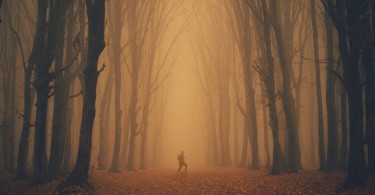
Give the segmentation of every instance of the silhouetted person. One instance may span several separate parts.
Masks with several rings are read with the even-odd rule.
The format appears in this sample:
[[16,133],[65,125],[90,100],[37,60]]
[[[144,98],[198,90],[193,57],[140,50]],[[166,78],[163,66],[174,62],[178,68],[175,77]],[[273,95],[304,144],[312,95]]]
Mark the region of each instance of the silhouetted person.
[[179,167],[178,171],[179,173],[181,169],[184,165],[185,167],[185,173],[187,170],[187,165],[184,159],[185,159],[184,153],[185,152],[181,151],[181,154],[178,155]]

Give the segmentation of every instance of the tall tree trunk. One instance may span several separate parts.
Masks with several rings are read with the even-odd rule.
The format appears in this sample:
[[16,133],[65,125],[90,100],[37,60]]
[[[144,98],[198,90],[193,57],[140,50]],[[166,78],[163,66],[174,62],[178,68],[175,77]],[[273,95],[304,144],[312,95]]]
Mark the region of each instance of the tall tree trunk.
[[[29,62],[26,69],[25,68],[24,77],[25,77],[24,82],[24,96],[23,100],[24,104],[24,114],[22,127],[21,138],[20,138],[18,155],[17,164],[17,172],[16,179],[26,179],[27,174],[26,171],[27,160],[28,152],[28,143],[30,131],[30,124],[32,109],[32,105],[35,93],[35,91],[31,88],[32,70],[34,66],[35,65],[31,62],[32,60],[32,54],[29,60]],[[35,46],[32,47],[35,48]],[[34,49],[32,52],[33,53]]]
[[248,144],[249,140],[248,142],[248,134],[247,136],[248,132],[246,126],[245,128],[246,123],[244,126],[243,137],[241,157],[238,167],[241,167],[242,168],[247,166],[247,162]]
[[[349,135],[350,144],[349,151],[349,157],[347,178],[343,187],[353,184],[364,184],[365,180],[365,171],[366,167],[365,160],[365,155],[363,139],[363,112],[361,79],[359,61],[364,44],[366,41],[366,27],[363,23],[363,18],[368,10],[364,9],[369,7],[369,1],[362,0],[358,1],[350,0],[344,2],[342,1],[337,1],[335,7],[332,0],[328,0],[329,11],[336,10],[337,15],[334,15],[340,19],[335,21],[335,25],[339,35],[339,47],[344,69],[343,70],[344,81],[347,89],[349,109],[350,128]],[[349,30],[342,29],[342,25],[347,25]]]
[[146,164],[146,156],[147,158],[146,151],[147,147],[146,147],[148,131],[149,118],[149,114],[151,110],[150,105],[151,104],[152,88],[153,84],[152,83],[152,72],[154,67],[155,61],[155,57],[158,41],[159,36],[161,36],[160,33],[157,28],[158,28],[160,24],[156,22],[162,22],[160,21],[154,21],[154,19],[151,23],[151,30],[150,28],[151,33],[149,49],[150,56],[149,57],[149,64],[147,68],[146,79],[145,83],[146,81],[144,100],[144,104],[142,120],[143,123],[141,131],[141,135],[140,158],[140,167],[141,169],[145,169],[147,165]]
[[333,46],[334,48],[333,26],[332,22],[327,13],[325,16],[326,35],[327,53],[326,52],[327,58],[327,64],[326,97],[327,120],[328,126],[328,138],[327,161],[327,168],[329,171],[333,171],[338,168],[339,153],[338,148],[338,138],[337,125],[336,108],[335,96],[336,94],[335,85],[336,75],[335,77],[331,71],[335,70],[334,69],[334,51]]
[[[63,129],[63,126],[66,122],[66,105],[69,94],[66,90],[66,86],[64,82],[65,78],[67,77],[67,73],[60,73],[54,81],[54,99],[52,131],[51,145],[51,149],[48,167],[48,174],[49,178],[54,178],[63,176],[62,166],[65,147],[65,137],[66,129]],[[61,27],[61,28],[56,35],[55,67],[55,70],[59,70],[63,68],[63,63],[71,59],[64,60],[65,34],[65,27],[66,19],[65,14],[63,17],[59,17],[56,25]],[[64,1],[65,5],[62,5],[65,13],[69,7],[72,1]]]
[[[130,128],[130,124],[129,113],[126,113],[126,115],[124,117],[125,120],[124,121],[125,126],[123,134],[123,136],[122,140],[123,140],[122,144],[122,148],[120,156],[120,166],[122,167],[126,167],[127,157],[129,144]],[[127,110],[127,108],[125,105],[124,109]]]
[[[352,30],[352,34],[349,36],[349,40],[345,42],[341,37],[339,45],[343,59],[344,67],[344,79],[346,81],[349,105],[350,131],[350,141],[348,169],[346,184],[364,184],[365,170],[366,167],[365,162],[365,155],[363,143],[363,114],[362,91],[359,67],[359,62],[363,41],[363,36],[360,30],[362,27],[360,23],[362,16],[360,11],[364,1],[357,1],[351,0],[347,2],[347,13],[348,23]],[[338,36],[343,37],[344,32],[340,32]],[[341,50],[351,51],[349,55]],[[346,47],[349,42],[349,50]]]
[[4,91],[3,90],[4,102],[4,109],[5,107],[3,122],[3,141],[4,157],[4,161],[5,169],[11,171],[13,167],[13,158],[14,150],[13,152],[14,145],[13,147],[14,132],[13,134],[14,128],[14,112],[15,104],[14,106],[15,86],[15,81],[16,71],[15,67],[16,51],[16,44],[14,43],[15,37],[7,44],[13,44],[10,48],[9,57],[8,62],[9,64],[7,68],[8,70],[4,73],[6,74],[3,85]]
[[[134,164],[135,148],[135,144],[137,133],[138,126],[137,121],[137,113],[138,91],[139,66],[140,65],[138,59],[139,59],[138,55],[138,41],[136,37],[130,44],[131,62],[131,72],[132,70],[131,79],[131,94],[129,110],[130,124],[130,132],[129,149],[127,163],[127,170],[135,170]],[[136,23],[136,17],[137,13],[136,10],[137,6],[135,3],[128,11],[129,17],[128,15],[129,34],[133,35],[136,32],[133,32],[136,26],[135,21]]]
[[[283,39],[283,35],[278,18],[272,17],[271,24],[274,30],[280,61],[280,65],[282,80],[282,103],[284,111],[286,123],[286,129],[288,140],[286,144],[288,149],[286,151],[286,156],[288,160],[287,168],[293,172],[298,172],[299,156],[297,148],[298,143],[297,141],[298,137],[296,131],[295,116],[294,99],[292,94],[291,83],[291,75],[289,65],[290,61],[288,60],[285,48],[285,44]],[[277,13],[277,3],[271,3],[271,12]]]
[[[219,113],[218,126],[220,135],[221,153],[221,165],[224,166],[230,166],[231,164],[230,148],[229,143],[230,119],[229,114],[229,83],[227,75],[224,75],[221,82],[220,80],[219,83]],[[227,74],[228,73],[222,70],[223,74]]]
[[151,56],[151,63],[147,70],[146,81],[146,83],[145,102],[143,110],[143,117],[142,121],[143,121],[141,136],[140,156],[140,167],[141,169],[145,169],[146,167],[146,143],[148,131],[148,118],[150,110],[151,92],[151,80],[153,65],[153,56]]
[[[43,28],[38,32],[42,32],[36,35],[36,41],[38,42],[40,54],[36,57],[36,72],[35,85],[37,97],[37,105],[35,124],[34,154],[34,182],[38,183],[46,181],[47,171],[46,133],[46,124],[48,105],[49,94],[51,89],[49,85],[54,78],[61,73],[60,69],[50,73],[49,69],[55,57],[57,42],[56,44],[57,37],[59,32],[63,31],[65,25],[61,25],[60,21],[65,17],[70,1],[49,1],[38,0],[38,12],[40,11],[41,26],[36,28]],[[49,5],[49,8],[48,25],[47,25],[46,10]],[[46,29],[45,24],[47,28],[48,35],[45,34]],[[39,12],[38,14],[38,21],[39,19]]]
[[[365,39],[365,29],[362,21],[364,13],[362,6],[367,7],[369,6],[364,3],[368,3],[366,0],[360,0],[336,1],[336,6],[332,0],[328,0],[328,8],[333,17],[338,18],[338,20],[334,20],[335,26],[338,32],[339,38],[339,48],[343,64],[343,73],[345,85],[347,89],[349,108],[350,129],[349,134],[350,134],[349,161],[346,181],[343,187],[353,184],[364,184],[365,180],[365,171],[366,167],[365,162],[365,154],[363,142],[363,112],[361,80],[359,66],[359,62]],[[348,30],[341,27],[347,26]]]
[[268,128],[267,117],[267,113],[266,106],[267,108],[266,94],[264,94],[265,87],[264,85],[263,87],[264,89],[261,90],[262,104],[263,119],[264,137],[264,145],[266,160],[266,164],[265,166],[269,168],[270,166],[271,168],[271,161],[270,163],[271,158],[270,153],[268,139]]
[[41,182],[44,178],[46,173],[47,161],[47,157],[45,145],[46,145],[46,121],[47,103],[49,92],[49,82],[42,82],[48,77],[49,71],[48,73],[49,65],[47,69],[43,65],[43,59],[44,47],[45,32],[46,18],[48,3],[47,1],[39,0],[38,3],[38,8],[37,27],[35,41],[38,49],[37,50],[38,55],[37,55],[35,60],[36,66],[36,76],[35,80],[37,101],[36,105],[37,107],[35,123],[34,144],[34,155],[33,159],[34,173],[34,179],[36,183]]
[[10,117],[8,131],[9,129],[10,154],[9,152],[10,163],[9,170],[13,171],[16,169],[14,168],[15,162],[15,118],[16,98],[16,88],[17,90],[16,84],[17,74],[16,70],[17,48],[17,42],[16,38],[12,38],[12,43],[13,45],[11,51],[10,59],[9,63],[12,64],[11,73],[10,71],[11,78],[10,99],[9,105],[10,105],[9,115]]
[[113,65],[111,65],[108,70],[109,74],[107,78],[107,79],[102,99],[101,100],[100,107],[100,111],[99,118],[100,116],[99,125],[100,130],[99,140],[99,144],[98,165],[98,169],[101,170],[108,168],[108,166],[106,162],[105,164],[106,155],[108,155],[108,153],[106,149],[106,141],[107,131],[109,123],[110,117],[108,117],[109,115],[113,91],[113,84],[114,80],[111,74],[113,74]]
[[347,169],[348,165],[348,139],[348,130],[347,123],[348,125],[347,114],[347,93],[344,84],[341,84],[340,99],[340,110],[341,116],[340,114],[341,120],[340,118],[341,124],[341,145],[340,152],[341,150],[340,157],[340,169],[345,170]]
[[121,144],[121,136],[122,132],[121,123],[121,119],[122,115],[120,98],[121,94],[121,36],[122,30],[121,11],[123,8],[122,4],[123,0],[114,1],[114,20],[113,43],[113,59],[115,87],[115,109],[114,107],[115,115],[115,137],[113,154],[110,172],[119,172],[119,159]]
[[87,0],[86,3],[88,23],[88,43],[87,64],[84,70],[85,92],[83,102],[82,119],[81,123],[78,156],[75,166],[72,172],[64,183],[60,184],[57,188],[57,190],[61,190],[68,185],[79,185],[87,188],[89,174],[92,139],[92,132],[95,115],[96,90],[98,77],[100,72],[97,69],[98,59],[105,46],[104,37],[105,4],[105,0],[94,0],[96,1]]
[[374,32],[375,16],[373,15],[374,11],[375,4],[373,1],[369,1],[369,11],[366,15],[366,19],[364,20],[365,24],[364,24],[367,28],[367,32],[369,32],[366,37],[368,41],[367,42],[364,48],[362,59],[364,67],[365,73],[365,100],[366,122],[366,140],[368,152],[368,172],[371,174],[375,174],[375,108],[375,80],[374,71],[375,57],[374,59],[375,51]]
[[238,115],[237,108],[235,107],[233,107],[233,122],[234,128],[233,126],[234,138],[234,164],[237,165],[239,161],[239,139],[238,132],[239,134],[238,121]]
[[[217,135],[218,127],[217,129],[217,124],[215,119],[215,117],[216,119],[212,101],[209,101],[208,104],[209,108],[210,122],[210,127],[212,131],[210,137],[211,135],[212,141],[212,143],[213,151],[211,151],[213,155],[214,166],[218,166],[220,163],[219,157],[219,152]],[[211,97],[212,94],[207,94]],[[210,99],[209,96],[208,99]]]
[[[65,135],[65,146],[63,168],[63,173],[64,175],[68,175],[72,169],[73,165],[72,164],[72,152],[73,146],[72,148],[73,140],[72,142],[73,136],[73,130],[72,130],[74,126],[73,121],[73,110],[75,107],[76,103],[71,99],[67,101],[67,106],[64,113],[66,117],[65,124],[63,124],[63,130],[64,128],[66,132]],[[70,93],[70,90],[73,94],[75,92],[74,81],[74,79],[71,84],[73,86],[69,87],[69,91],[65,91]]]
[[249,99],[249,102],[247,102],[248,106],[248,108],[247,112],[250,118],[249,123],[250,121],[250,128],[249,137],[251,148],[252,161],[251,162],[251,169],[258,169],[259,167],[259,159],[258,140],[258,132],[256,114],[255,100],[254,95],[255,97],[255,92],[252,86],[248,86]]
[[278,175],[282,171],[283,161],[283,155],[281,150],[281,146],[279,140],[279,131],[277,111],[276,102],[275,88],[274,67],[274,59],[272,55],[272,49],[270,31],[270,23],[265,0],[261,0],[262,5],[263,23],[264,31],[263,29],[264,36],[264,40],[265,44],[264,51],[265,59],[261,60],[266,66],[263,77],[264,85],[266,89],[266,95],[268,99],[268,110],[270,125],[272,131],[273,145],[272,163],[272,167],[271,174],[274,175]]
[[[62,168],[62,174],[67,176],[70,172],[72,167],[71,158],[72,154],[71,150],[72,128],[73,122],[72,118],[74,105],[73,104],[73,97],[80,96],[74,93],[74,82],[77,76],[79,68],[77,67],[73,72],[71,67],[64,76],[63,87],[64,85],[63,92],[63,100],[65,105],[62,110],[62,126],[61,128],[64,132],[62,140],[64,143],[63,160],[62,158],[59,166],[63,167]],[[74,43],[73,36],[74,28],[77,23],[77,18],[74,13],[76,6],[73,2],[70,7],[67,15],[66,36],[66,46],[65,59],[68,60],[72,59],[73,55],[73,49],[81,46]],[[71,92],[73,93],[73,96],[70,96]]]
[[[319,160],[320,164],[319,166],[319,170],[324,171],[326,170],[326,155],[324,145],[324,123],[323,119],[322,100],[321,86],[320,69],[319,59],[318,40],[318,35],[316,19],[316,14],[315,1],[311,0],[310,0],[311,18],[312,22],[313,40],[314,55],[315,71],[315,83],[316,91],[318,118],[318,128],[319,150]],[[334,130],[330,129],[330,133]],[[334,109],[333,112],[335,111]]]

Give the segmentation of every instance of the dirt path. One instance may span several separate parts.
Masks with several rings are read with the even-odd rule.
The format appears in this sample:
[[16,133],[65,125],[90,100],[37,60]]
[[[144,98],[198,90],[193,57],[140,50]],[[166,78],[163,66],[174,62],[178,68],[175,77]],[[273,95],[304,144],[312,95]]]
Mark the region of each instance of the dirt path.
[[[106,171],[97,171],[92,174],[92,183],[95,189],[95,194],[331,194],[335,193],[335,189],[344,181],[345,176],[344,172],[325,174],[314,171],[308,171],[297,174],[285,174],[277,176],[269,176],[267,170],[249,171],[245,169],[227,168],[206,168],[190,170],[187,174],[181,173],[178,174],[176,170],[166,169],[154,169],[142,170],[135,172],[109,173]],[[50,182],[52,183],[36,186],[30,186],[25,182],[13,181],[11,174],[2,174],[0,177],[0,194],[44,194],[51,193],[59,181]],[[367,186],[360,188],[352,188],[342,194],[375,194],[375,177],[372,176],[367,179]]]

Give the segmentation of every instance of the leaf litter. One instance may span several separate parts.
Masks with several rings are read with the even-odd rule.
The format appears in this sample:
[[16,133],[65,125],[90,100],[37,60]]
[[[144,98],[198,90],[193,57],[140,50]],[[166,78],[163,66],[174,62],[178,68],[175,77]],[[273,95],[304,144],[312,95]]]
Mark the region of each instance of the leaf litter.
[[[124,170],[120,173],[110,173],[107,171],[95,171],[91,177],[92,184],[95,189],[95,194],[375,194],[375,176],[370,176],[366,178],[366,186],[352,187],[342,192],[336,192],[336,189],[345,181],[346,173],[342,171],[331,173],[324,173],[316,171],[304,171],[300,173],[285,173],[280,175],[274,176],[269,175],[269,171],[265,169],[257,170],[250,170],[238,168],[208,168],[191,169],[186,173],[179,173],[175,170],[159,168],[153,168],[131,172]],[[54,188],[61,182],[55,180],[49,183],[38,185],[29,185],[30,181],[14,181],[14,174],[8,173],[0,173],[0,194],[53,194]],[[65,191],[68,193],[85,194],[85,192],[75,189],[70,191]]]

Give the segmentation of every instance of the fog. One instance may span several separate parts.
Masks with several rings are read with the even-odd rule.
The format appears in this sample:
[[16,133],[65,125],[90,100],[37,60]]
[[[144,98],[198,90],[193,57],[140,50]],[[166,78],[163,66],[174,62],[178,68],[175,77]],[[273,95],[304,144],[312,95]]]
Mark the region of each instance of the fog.
[[[92,1],[43,1],[4,0],[1,4],[0,44],[1,122],[0,168],[6,170],[16,170],[19,177],[31,175],[39,180],[63,176],[83,168],[87,177],[87,171],[108,170],[112,172],[131,171],[142,169],[179,169],[178,155],[183,151],[188,169],[208,167],[239,167],[251,169],[267,169],[272,174],[310,170],[330,171],[347,170],[353,139],[367,139],[366,135],[374,130],[371,121],[373,78],[373,56],[366,62],[366,52],[350,55],[356,57],[355,69],[346,69],[349,60],[343,56],[345,41],[336,20],[331,20],[327,9],[337,9],[332,4],[315,1],[285,0],[276,2],[267,0],[204,0],[171,0],[149,1],[126,0]],[[361,144],[361,164],[373,165],[372,149]],[[358,72],[358,77],[351,76],[347,71]],[[359,46],[350,51],[363,50]]]

